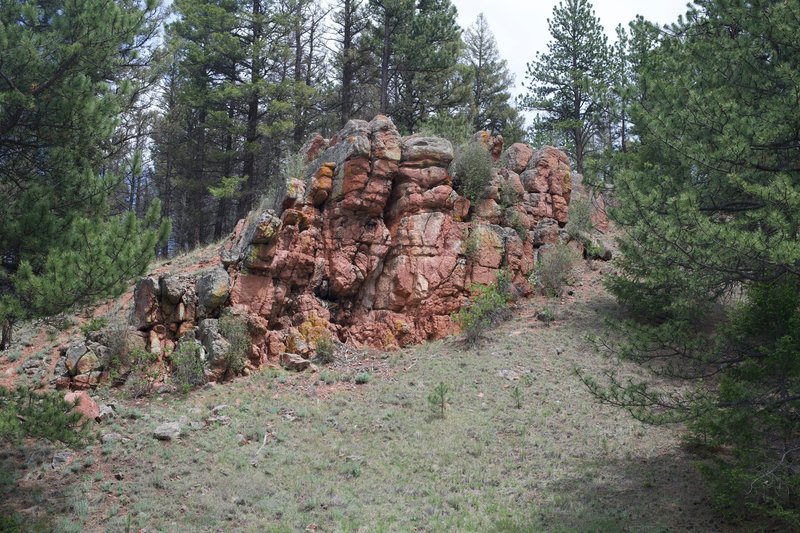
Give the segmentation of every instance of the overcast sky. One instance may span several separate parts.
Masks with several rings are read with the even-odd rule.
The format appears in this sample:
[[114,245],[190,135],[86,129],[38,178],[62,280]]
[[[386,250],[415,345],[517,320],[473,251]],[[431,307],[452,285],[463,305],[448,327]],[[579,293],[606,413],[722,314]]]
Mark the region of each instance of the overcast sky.
[[[508,62],[510,71],[515,75],[516,86],[512,91],[513,95],[520,94],[526,70],[526,63],[534,58],[537,51],[545,52],[550,38],[547,22],[558,0],[450,0],[459,10],[459,24],[465,29],[473,23],[480,12],[484,13],[489,25],[497,40],[500,53]],[[615,38],[614,30],[619,23],[625,26],[639,14],[650,21],[665,24],[677,21],[678,15],[686,13],[687,0],[595,0],[593,4],[595,11],[607,33],[611,43]]]

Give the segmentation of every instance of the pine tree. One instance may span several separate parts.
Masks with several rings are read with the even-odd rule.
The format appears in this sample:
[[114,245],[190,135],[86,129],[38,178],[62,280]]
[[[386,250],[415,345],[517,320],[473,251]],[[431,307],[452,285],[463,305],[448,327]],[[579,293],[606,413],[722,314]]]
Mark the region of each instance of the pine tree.
[[508,69],[506,61],[500,57],[495,38],[482,12],[464,34],[465,50],[464,58],[470,77],[471,88],[470,119],[474,130],[488,130],[495,134],[501,133],[505,136],[514,136],[512,130],[519,114],[510,104],[509,90],[514,84],[514,80]]
[[368,107],[372,95],[366,90],[369,86],[370,67],[373,63],[369,48],[366,44],[365,35],[369,25],[369,20],[364,0],[339,0],[332,17],[333,30],[331,38],[334,44],[335,61],[339,88],[339,126],[343,126],[350,118],[371,118],[362,114],[362,110]]
[[391,116],[401,131],[411,132],[423,121],[439,112],[464,103],[468,99],[467,89],[458,75],[458,62],[462,44],[460,36],[461,31],[456,22],[457,11],[448,0],[421,0],[416,3],[412,0],[371,0],[370,4],[373,20],[371,38],[372,46],[379,58],[376,62],[380,67],[380,112]]
[[800,416],[800,155],[800,117],[796,112],[800,81],[800,1],[698,2],[681,21],[664,31],[639,23],[638,35],[657,36],[656,41],[638,40],[636,58],[638,104],[633,108],[638,142],[629,171],[617,177],[618,204],[614,218],[627,229],[622,245],[621,274],[610,281],[610,288],[638,320],[623,326],[625,343],[615,350],[622,357],[642,364],[656,375],[654,380],[634,384],[613,378],[605,387],[587,378],[587,383],[602,400],[628,408],[636,417],[652,423],[687,422],[690,439],[714,456],[706,466],[720,508],[737,517],[754,511],[768,514],[795,530],[800,524]]
[[606,109],[609,83],[608,76],[608,47],[603,28],[588,0],[562,0],[554,9],[552,18],[547,20],[552,39],[549,43],[547,53],[537,53],[536,59],[528,64],[526,76],[529,93],[521,99],[521,107],[540,112],[536,127],[557,138],[563,133],[569,142],[567,147],[574,159],[577,172],[584,173],[587,153],[591,150],[591,142],[602,126],[601,118]]
[[118,184],[118,176],[101,172],[119,118],[132,100],[135,87],[122,77],[128,66],[134,63],[142,43],[144,24],[156,6],[154,1],[141,9],[128,2],[117,3],[111,0],[87,0],[78,3],[21,1],[0,3],[0,176],[0,250],[2,254],[0,312],[4,335],[0,348],[7,348],[12,322],[32,316],[53,314],[123,289],[128,279],[142,273],[168,229],[167,223],[158,227],[158,204],[154,204],[140,223],[132,213],[111,217],[107,193]]

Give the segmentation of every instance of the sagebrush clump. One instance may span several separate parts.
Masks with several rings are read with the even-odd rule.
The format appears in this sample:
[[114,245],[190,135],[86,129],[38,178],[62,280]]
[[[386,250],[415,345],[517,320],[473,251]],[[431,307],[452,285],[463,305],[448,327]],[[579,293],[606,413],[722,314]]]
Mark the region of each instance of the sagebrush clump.
[[511,315],[507,305],[512,296],[510,278],[507,271],[499,271],[495,284],[489,285],[477,285],[473,286],[474,295],[472,301],[466,306],[453,315],[453,319],[460,327],[466,343],[471,345],[477,343],[489,327],[502,320],[506,319]]
[[555,297],[560,297],[563,292],[564,286],[572,282],[574,276],[573,269],[580,258],[575,250],[564,244],[557,244],[552,249],[548,249],[545,253],[540,253],[540,260],[533,274],[533,284],[541,289],[546,296]]
[[176,384],[184,393],[205,383],[204,363],[201,357],[202,346],[195,342],[182,342],[175,351],[171,354],[170,358],[173,368],[173,379]]
[[464,196],[474,203],[479,199],[484,188],[490,183],[493,164],[492,158],[488,151],[482,144],[475,142],[470,142],[459,147],[450,168],[451,174],[457,178],[457,190]]
[[245,321],[242,317],[234,315],[226,315],[219,319],[219,333],[230,343],[230,347],[224,356],[225,360],[226,371],[234,375],[238,375],[244,370],[251,345],[251,340],[247,329],[247,325]]
[[582,195],[575,195],[571,200],[569,207],[569,219],[565,227],[565,229],[572,239],[588,244],[591,240],[591,234],[594,228],[591,216],[592,208],[590,200],[586,197]]

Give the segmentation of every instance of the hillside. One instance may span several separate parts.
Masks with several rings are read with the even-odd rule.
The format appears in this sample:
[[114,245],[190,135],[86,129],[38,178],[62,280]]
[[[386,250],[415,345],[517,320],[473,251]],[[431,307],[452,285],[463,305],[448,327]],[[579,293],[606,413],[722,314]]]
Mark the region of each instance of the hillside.
[[[515,303],[513,318],[496,328],[477,346],[466,346],[456,337],[390,352],[342,350],[333,363],[316,373],[295,373],[275,368],[183,395],[159,395],[146,400],[127,399],[115,389],[100,389],[98,402],[114,406],[114,415],[97,425],[97,441],[85,450],[67,453],[41,446],[6,451],[3,462],[22,468],[18,483],[6,477],[3,486],[4,512],[14,510],[27,522],[66,531],[121,531],[130,526],[147,531],[227,530],[409,531],[674,530],[725,531],[714,515],[692,462],[698,459],[682,449],[675,430],[645,426],[631,419],[625,412],[598,405],[572,372],[576,367],[598,374],[610,364],[588,346],[584,335],[601,331],[605,320],[619,312],[600,284],[608,265],[581,264],[569,295],[560,300],[538,296]],[[444,419],[435,416],[426,399],[440,381],[450,388]],[[180,423],[180,436],[169,442],[153,438],[155,428],[168,422]],[[547,307],[556,318],[549,324],[536,318]]]

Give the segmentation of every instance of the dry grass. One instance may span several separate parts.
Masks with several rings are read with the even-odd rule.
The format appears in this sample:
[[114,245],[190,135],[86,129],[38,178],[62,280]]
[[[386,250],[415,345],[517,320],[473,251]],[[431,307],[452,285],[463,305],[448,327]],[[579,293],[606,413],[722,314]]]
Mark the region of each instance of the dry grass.
[[[575,367],[598,373],[609,363],[592,352],[582,338],[597,329],[615,309],[591,271],[572,296],[556,301],[540,298],[521,303],[512,320],[496,328],[481,347],[467,351],[458,342],[444,341],[392,353],[344,354],[318,374],[293,374],[269,369],[229,384],[203,389],[185,397],[158,397],[145,402],[117,401],[121,415],[98,429],[122,433],[128,440],[79,452],[75,460],[84,466],[66,472],[33,466],[22,473],[31,479],[3,484],[5,506],[62,531],[125,531],[127,524],[150,531],[299,531],[316,525],[318,531],[605,531],[726,530],[714,516],[690,457],[680,450],[675,430],[643,426],[618,410],[597,405],[573,373]],[[160,422],[183,420],[188,433],[179,440],[167,443],[154,440],[150,433]],[[426,399],[441,381],[449,387],[445,419],[434,415]],[[545,305],[554,310],[556,320],[548,325],[535,318]],[[224,404],[223,420],[211,421],[211,407]],[[370,382],[357,386],[355,376],[368,371]],[[517,387],[521,397],[511,397]]]

